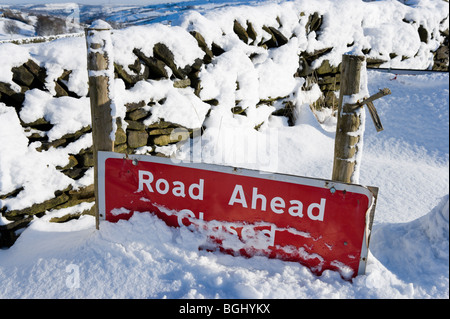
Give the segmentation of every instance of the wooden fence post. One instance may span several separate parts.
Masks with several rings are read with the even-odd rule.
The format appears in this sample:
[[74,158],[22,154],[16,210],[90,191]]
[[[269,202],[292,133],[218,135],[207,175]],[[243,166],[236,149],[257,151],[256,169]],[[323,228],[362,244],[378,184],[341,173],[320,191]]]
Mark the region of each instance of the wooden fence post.
[[337,121],[332,179],[337,181],[349,183],[358,183],[355,173],[358,157],[361,155],[362,137],[364,126],[363,105],[357,105],[349,102],[347,97],[360,93],[360,84],[361,78],[360,73],[365,59],[363,56],[343,55],[341,67],[341,80],[339,101],[337,117]]
[[87,65],[89,80],[89,90],[91,109],[92,132],[93,140],[94,170],[94,181],[96,204],[95,203],[96,221],[96,228],[99,229],[99,215],[98,194],[98,176],[97,151],[113,151],[113,136],[112,138],[113,125],[111,112],[112,94],[110,91],[114,74],[112,55],[111,31],[111,27],[105,22],[98,20],[85,30],[86,35],[87,53]]

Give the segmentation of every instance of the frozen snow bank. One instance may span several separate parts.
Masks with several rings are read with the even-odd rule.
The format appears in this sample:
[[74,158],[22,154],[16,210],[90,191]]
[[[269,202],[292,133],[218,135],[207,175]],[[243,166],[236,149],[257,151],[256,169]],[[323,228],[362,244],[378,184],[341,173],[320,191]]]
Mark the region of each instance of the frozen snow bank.
[[[375,221],[395,223],[409,222],[422,216],[436,205],[435,199],[443,196],[448,193],[449,177],[448,165],[449,157],[449,73],[438,73],[418,75],[398,75],[375,71],[368,71],[369,92],[374,92],[383,87],[390,87],[392,94],[376,101],[376,106],[385,130],[378,134],[368,119],[365,134],[365,142],[362,162],[360,182],[366,185],[377,185],[381,176],[386,176],[378,201]],[[406,181],[402,176],[410,176]]]
[[437,289],[448,288],[449,282],[449,194],[443,197],[438,205],[426,215],[411,222],[405,223],[379,225],[372,235],[372,241],[371,250],[373,254],[381,263],[401,280],[406,281],[415,282],[419,286],[425,283],[434,285]]
[[[15,245],[8,250],[0,252],[0,279],[2,285],[1,298],[223,298],[416,298],[448,298],[448,195],[436,208],[422,219],[409,224],[387,225],[373,235],[372,242],[379,241],[374,254],[370,256],[366,275],[356,277],[352,283],[342,280],[337,272],[326,271],[319,277],[313,275],[307,268],[295,263],[260,257],[245,258],[197,249],[207,241],[204,235],[192,232],[186,228],[172,228],[156,217],[148,213],[135,213],[130,220],[116,223],[104,223],[98,232],[94,227],[94,220],[90,215],[62,224],[48,223],[48,217],[37,220],[24,232]],[[442,246],[435,246],[430,253],[429,244]]]

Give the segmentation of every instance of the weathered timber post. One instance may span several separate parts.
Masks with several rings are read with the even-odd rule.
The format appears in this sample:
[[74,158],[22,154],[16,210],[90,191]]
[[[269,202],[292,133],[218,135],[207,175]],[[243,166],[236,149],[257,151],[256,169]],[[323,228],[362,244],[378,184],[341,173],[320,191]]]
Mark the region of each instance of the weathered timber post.
[[111,27],[105,22],[98,20],[85,30],[86,35],[87,53],[87,65],[89,80],[89,90],[91,109],[92,132],[93,138],[94,172],[94,182],[96,203],[95,207],[96,217],[96,228],[99,229],[98,181],[97,151],[113,151],[113,122],[111,113],[112,99],[112,94],[111,90],[114,77],[114,70],[112,52]]
[[[341,67],[341,82],[337,118],[337,123],[335,141],[334,160],[332,176],[333,180],[350,183],[358,183],[358,166],[362,151],[362,142],[365,123],[365,115],[363,105],[355,105],[355,99],[366,97],[361,95],[368,92],[361,92],[361,84],[365,85],[365,83],[361,83],[361,71],[365,66],[365,59],[363,56],[343,55]],[[362,80],[366,81],[365,75]]]
[[361,56],[347,55],[343,55],[341,67],[341,81],[336,131],[333,170],[332,175],[332,179],[337,181],[349,183],[359,183],[359,169],[361,162],[363,140],[363,136],[365,128],[365,115],[364,104],[368,107],[369,113],[378,132],[382,131],[383,127],[373,102],[375,100],[392,93],[387,87],[368,98],[367,79],[365,57]]

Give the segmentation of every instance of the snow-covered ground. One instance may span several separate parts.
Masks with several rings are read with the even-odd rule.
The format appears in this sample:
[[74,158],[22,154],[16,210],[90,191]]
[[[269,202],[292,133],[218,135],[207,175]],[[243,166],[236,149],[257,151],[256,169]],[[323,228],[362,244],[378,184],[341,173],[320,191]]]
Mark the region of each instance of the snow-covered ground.
[[[385,130],[377,134],[371,123],[367,122],[361,177],[361,184],[378,186],[380,190],[374,224],[366,275],[356,277],[352,282],[344,281],[338,273],[329,271],[318,277],[299,264],[260,257],[247,258],[197,250],[206,238],[185,228],[170,228],[149,213],[136,214],[130,220],[113,223],[103,222],[97,232],[93,216],[87,216],[62,224],[48,223],[51,214],[33,222],[10,249],[0,251],[0,297],[5,298],[449,298],[449,188],[448,135],[449,129],[448,74],[433,74],[416,76],[402,75],[393,80],[394,74],[369,71],[369,88],[372,93],[383,87],[390,87],[392,95],[376,102]],[[300,124],[293,127],[279,126],[279,163],[285,172],[302,175],[329,177],[332,163],[333,139],[331,134],[319,126],[311,123]],[[315,149],[309,158],[302,151],[304,142],[294,143],[303,134],[308,134],[309,150]]]
[[[338,273],[326,270],[320,278],[299,264],[261,257],[245,258],[197,249],[206,239],[204,235],[192,232],[185,228],[170,228],[149,213],[135,214],[130,220],[113,223],[103,222],[97,232],[93,216],[87,216],[61,224],[49,223],[50,218],[63,212],[50,212],[45,216],[32,222],[11,248],[0,251],[0,298],[342,298],[449,298],[449,76],[446,72],[417,75],[398,75],[377,71],[368,71],[368,87],[370,95],[387,86],[393,93],[375,102],[385,131],[377,133],[369,117],[366,122],[360,178],[360,184],[379,187],[379,191],[366,274],[357,277],[351,282],[343,280]],[[246,150],[250,141],[275,141],[276,152],[265,153],[276,172],[330,179],[332,169],[335,122],[330,118],[321,126],[308,108],[299,104],[296,126],[289,126],[281,117],[273,117],[257,131],[238,125],[237,121],[220,121],[212,113],[202,143],[206,147],[201,161],[232,165],[236,158],[217,155],[206,148],[212,145],[220,145],[222,154],[234,154],[237,150]],[[14,189],[20,182],[9,177],[17,176],[29,184],[27,199],[33,201],[32,191],[35,186],[36,196],[50,194],[68,181],[60,180],[46,163],[54,166],[67,159],[67,149],[41,153],[31,150],[13,110],[0,103],[0,138],[3,149],[0,170],[2,187]],[[54,63],[63,55],[55,54],[71,48],[50,44],[25,50],[15,48],[17,54],[3,57],[12,64],[25,62],[29,53],[36,57],[46,57],[46,63],[54,66],[53,72],[59,75],[61,64]],[[56,114],[46,109],[45,99],[57,103],[45,94],[34,91],[28,95],[38,102],[28,104],[23,108],[35,107],[53,118]],[[47,174],[53,181],[26,181],[27,174]],[[84,40],[67,39],[61,42],[83,44],[73,63],[83,55]],[[263,162],[246,162],[244,166],[259,169],[268,161],[265,157]],[[221,103],[226,103],[227,90],[224,84],[219,88]],[[75,152],[89,144],[87,139],[83,139],[69,152]],[[3,81],[11,81],[7,65],[0,76]],[[221,140],[219,136],[234,133],[231,144]],[[84,83],[82,75],[77,75],[71,86]],[[81,211],[93,204],[81,204],[85,206],[66,209],[65,213],[75,209]],[[81,85],[76,92],[84,93],[87,88]],[[65,107],[62,99],[53,108]],[[86,117],[84,113],[77,116],[78,123]],[[189,150],[184,148],[178,156],[185,156]],[[226,54],[215,65],[218,69]],[[91,174],[82,183],[90,183]],[[45,183],[53,184],[46,191]]]

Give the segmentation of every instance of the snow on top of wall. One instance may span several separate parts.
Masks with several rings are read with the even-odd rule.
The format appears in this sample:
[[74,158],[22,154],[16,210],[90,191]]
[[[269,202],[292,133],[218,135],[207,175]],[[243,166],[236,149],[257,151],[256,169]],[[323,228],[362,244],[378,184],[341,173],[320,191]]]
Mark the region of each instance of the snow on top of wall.
[[[202,15],[194,11],[183,16],[179,23],[186,29],[199,31],[204,37],[209,46],[213,42],[227,47],[231,40],[222,34],[233,35],[233,21],[236,20],[243,25],[250,20],[258,35],[256,44],[266,32],[262,30],[263,25],[278,27],[277,17],[281,25],[280,30],[288,38],[294,35],[298,38],[298,50],[310,52],[326,48],[334,48],[331,52],[316,61],[315,67],[319,67],[322,60],[327,59],[334,65],[339,65],[343,53],[349,52],[349,44],[355,54],[362,54],[364,49],[372,49],[367,56],[389,60],[383,67],[425,69],[432,66],[432,52],[439,47],[443,39],[439,32],[448,29],[448,4],[443,1],[429,0],[418,1],[415,6],[407,6],[397,1],[386,1],[364,2],[360,0],[328,1],[312,0],[299,0],[290,2],[272,3],[255,6],[228,7],[208,12]],[[305,27],[308,16],[316,12],[324,17],[324,22],[320,31],[306,34]],[[421,42],[418,32],[420,25],[429,31],[427,43]],[[389,59],[389,53],[396,53],[399,58]],[[409,59],[402,61],[403,55]],[[303,12],[305,19],[300,19]]]

